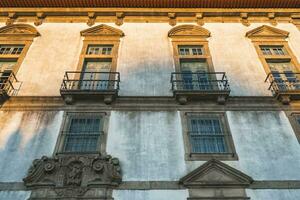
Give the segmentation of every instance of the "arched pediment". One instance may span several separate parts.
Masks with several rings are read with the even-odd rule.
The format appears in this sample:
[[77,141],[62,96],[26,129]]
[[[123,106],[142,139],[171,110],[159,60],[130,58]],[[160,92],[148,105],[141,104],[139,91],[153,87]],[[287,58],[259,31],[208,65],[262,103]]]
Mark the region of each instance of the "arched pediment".
[[199,37],[206,38],[210,37],[211,33],[206,29],[200,26],[192,25],[182,25],[175,27],[168,32],[168,36],[171,37],[183,36],[186,37]]
[[40,36],[39,32],[32,26],[27,24],[11,24],[13,25],[8,25],[4,27],[0,28],[0,36],[14,36],[18,37],[20,36],[35,37]]
[[289,32],[279,29],[265,25],[259,27],[249,31],[246,33],[246,37],[251,38],[249,39],[256,38],[274,38],[285,39],[289,36]]
[[81,36],[114,36],[123,37],[124,35],[123,31],[120,30],[104,24],[102,24],[97,26],[81,31]]

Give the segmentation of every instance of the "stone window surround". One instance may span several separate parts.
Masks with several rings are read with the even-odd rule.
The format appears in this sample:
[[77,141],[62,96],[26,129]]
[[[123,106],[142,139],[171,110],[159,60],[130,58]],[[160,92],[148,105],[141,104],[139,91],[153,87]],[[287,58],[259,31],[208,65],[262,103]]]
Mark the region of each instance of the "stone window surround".
[[62,122],[59,135],[58,136],[56,144],[53,155],[60,154],[81,154],[78,152],[61,152],[63,151],[63,147],[65,136],[62,134],[67,130],[67,126],[69,122],[70,116],[74,115],[73,114],[82,116],[87,115],[93,114],[97,115],[101,117],[102,129],[102,134],[100,137],[100,144],[97,151],[100,151],[98,152],[91,152],[93,153],[85,152],[81,152],[84,154],[98,154],[96,153],[106,154],[107,135],[108,131],[109,119],[110,113],[108,112],[96,112],[90,111],[92,112],[84,111],[85,112],[77,111],[69,111],[64,113]]
[[[84,37],[83,41],[83,45],[79,60],[77,67],[77,71],[82,71],[84,66],[84,63],[86,60],[109,59],[111,60],[111,72],[115,72],[117,68],[117,62],[120,39],[120,38],[125,34],[120,31],[119,30],[106,25],[101,25],[82,31],[80,35]],[[95,46],[97,45],[108,45],[112,46],[112,51],[110,55],[91,55],[87,54],[88,47],[91,46]],[[97,31],[102,29],[107,29],[114,32],[116,34],[114,35],[97,34]],[[94,29],[94,33],[93,31],[92,29]]]
[[23,46],[23,50],[22,50],[21,54],[9,55],[0,55],[0,60],[12,59],[17,61],[15,62],[17,62],[13,69],[13,73],[16,74],[18,71],[35,37],[40,36],[40,35],[35,28],[29,25],[25,24],[19,24],[15,25],[10,25],[0,28],[0,44],[3,45],[18,45]]
[[[171,39],[172,46],[173,48],[173,57],[175,65],[175,71],[177,72],[181,72],[180,65],[180,60],[183,59],[189,60],[190,59],[196,59],[205,60],[207,63],[208,67],[208,71],[213,72],[214,72],[213,64],[211,55],[209,49],[208,42],[207,38],[210,37],[210,32],[205,29],[204,28],[190,25],[181,25],[174,28],[169,31],[169,36]],[[203,50],[203,54],[201,55],[190,55],[188,56],[179,54],[179,46],[201,46]],[[193,35],[193,31],[194,33],[196,35]],[[176,31],[179,30],[181,31]]]
[[[181,117],[181,120],[183,137],[185,153],[185,160],[188,161],[207,161],[212,159],[225,160],[223,161],[230,160],[238,160],[238,156],[235,149],[234,143],[229,126],[227,118],[226,113],[222,112],[182,112],[180,113]],[[203,116],[207,115],[211,115],[218,116],[220,119],[222,123],[224,131],[228,135],[224,137],[226,138],[225,139],[228,150],[229,153],[191,153],[191,147],[190,140],[188,134],[188,116],[192,116],[191,115],[199,116],[199,115]]]
[[[296,57],[293,53],[291,49],[288,44],[288,41],[285,39],[289,36],[289,32],[268,26],[264,25],[262,26],[254,29],[247,32],[246,35],[252,42],[256,50],[258,56],[261,62],[266,73],[267,75],[271,72],[267,62],[267,59],[274,60],[289,60],[295,67],[297,71],[299,71],[299,67],[298,69],[299,64]],[[286,54],[284,55],[264,55],[261,49],[261,47],[265,47],[268,46],[280,46],[284,48]],[[265,33],[264,30],[268,30]]]
[[298,116],[300,119],[300,112],[296,112],[288,111],[286,112],[286,116],[287,116],[294,131],[295,135],[297,138],[299,145],[300,143],[300,125],[297,120]]

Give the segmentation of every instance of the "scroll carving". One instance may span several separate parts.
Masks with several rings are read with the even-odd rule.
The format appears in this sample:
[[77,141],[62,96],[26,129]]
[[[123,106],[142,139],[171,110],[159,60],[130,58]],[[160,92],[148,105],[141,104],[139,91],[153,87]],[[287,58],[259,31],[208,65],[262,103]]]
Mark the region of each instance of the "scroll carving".
[[[61,197],[74,198],[80,197],[84,199],[95,198],[104,198],[100,196],[94,196],[94,195],[102,192],[95,192],[95,190],[104,190],[118,186],[122,180],[120,163],[119,165],[119,160],[108,155],[104,156],[105,155],[60,155],[50,158],[45,156],[40,159],[34,160],[32,165],[29,170],[27,177],[23,179],[25,186],[33,191],[40,191],[34,194],[38,195],[47,188],[47,194],[52,194],[51,198],[57,198]],[[102,193],[106,195],[106,192]]]

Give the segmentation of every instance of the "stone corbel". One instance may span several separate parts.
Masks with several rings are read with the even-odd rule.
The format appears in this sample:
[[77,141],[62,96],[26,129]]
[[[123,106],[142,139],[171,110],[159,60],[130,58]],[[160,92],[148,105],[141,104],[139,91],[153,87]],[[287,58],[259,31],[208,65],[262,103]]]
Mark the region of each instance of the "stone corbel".
[[241,21],[241,23],[245,26],[250,26],[250,22],[248,20],[248,13],[240,13]]
[[120,26],[124,23],[124,19],[125,15],[123,12],[117,12],[116,15],[116,20],[115,24],[119,26]]
[[6,22],[6,25],[12,25],[15,21],[17,17],[17,16],[15,12],[12,12],[8,13],[8,18]]
[[204,25],[203,14],[204,13],[196,13],[196,20],[198,25],[203,26]]
[[177,22],[176,21],[176,13],[168,13],[169,23],[171,26],[175,26]]
[[46,16],[45,15],[43,12],[38,12],[37,14],[36,12],[36,17],[37,17],[35,21],[34,22],[35,26],[38,26],[42,24],[44,19],[45,19]]
[[96,18],[95,12],[88,12],[88,18],[89,18],[87,22],[88,27],[89,26],[93,26],[95,24]]
[[296,14],[292,14],[291,17],[291,23],[293,23],[300,31],[300,13],[294,13]]
[[270,21],[270,24],[274,26],[277,26],[277,23],[275,17],[276,17],[275,13],[268,13],[268,17]]

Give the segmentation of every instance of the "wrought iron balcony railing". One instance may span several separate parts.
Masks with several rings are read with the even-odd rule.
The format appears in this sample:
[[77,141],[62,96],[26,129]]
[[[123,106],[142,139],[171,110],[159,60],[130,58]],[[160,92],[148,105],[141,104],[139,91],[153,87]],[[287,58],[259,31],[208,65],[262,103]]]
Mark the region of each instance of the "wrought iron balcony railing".
[[67,104],[72,104],[75,99],[91,99],[95,98],[99,99],[99,98],[103,99],[105,103],[110,104],[115,98],[118,94],[120,78],[119,72],[90,72],[74,71],[66,72],[61,86],[60,92],[62,96]]
[[228,96],[229,96],[230,90],[229,84],[226,76],[224,72],[199,72],[195,73],[187,72],[173,72],[171,75],[171,79],[173,94],[180,104],[186,104],[189,100],[206,99],[206,100],[211,99],[217,99],[218,103],[224,104]]
[[291,100],[299,100],[300,98],[300,73],[296,73],[291,71],[289,71],[282,73],[276,72],[272,72],[268,74],[265,80],[265,82],[269,82],[270,84],[269,88],[268,89],[272,91],[273,95],[278,99],[284,104],[288,104]]
[[271,72],[273,73],[269,73],[265,81],[265,82],[269,81],[270,83],[269,90],[270,90],[275,93],[280,92],[284,92],[299,91],[300,93],[300,73],[289,72],[281,73],[275,72]]
[[18,81],[14,73],[10,71],[0,71],[0,99],[3,100],[14,94],[14,93],[16,90],[15,86],[14,88],[14,83]]
[[175,91],[206,92],[215,92],[230,91],[230,89],[228,81],[225,73],[223,72],[201,72],[197,73],[181,72],[173,72],[171,76],[172,90]]
[[69,71],[71,72],[66,72],[61,86],[61,90],[62,92],[67,91],[75,91],[94,92],[119,91],[119,88],[120,76],[119,72],[89,72]]

